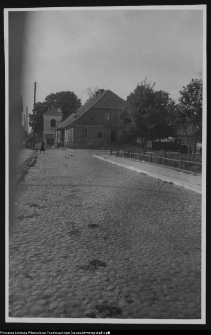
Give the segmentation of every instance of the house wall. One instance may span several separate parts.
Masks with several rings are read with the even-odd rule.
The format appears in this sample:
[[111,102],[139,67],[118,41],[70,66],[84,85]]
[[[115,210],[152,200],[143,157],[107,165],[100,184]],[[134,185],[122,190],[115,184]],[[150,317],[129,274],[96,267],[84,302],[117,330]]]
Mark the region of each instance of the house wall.
[[[49,134],[53,134],[54,132],[54,130],[59,124],[61,122],[62,116],[58,116],[44,115],[44,132]],[[50,124],[52,119],[55,119],[56,121],[56,127],[51,127]]]
[[[55,128],[60,124],[62,117],[62,116],[47,115],[43,115],[44,121],[43,133],[43,137],[47,145],[48,143],[48,139],[46,140],[46,136],[44,135],[48,135],[47,138],[51,137],[51,139],[54,139],[54,132]],[[50,126],[52,118],[56,120],[56,127],[53,127]]]
[[68,128],[70,129],[66,129],[64,133],[64,145],[65,147],[69,147],[72,148],[73,146],[74,130],[74,128]]
[[[87,112],[80,118],[74,122],[74,125],[85,125],[94,126],[98,125],[103,126],[118,126],[118,115],[120,111],[121,110],[116,109],[100,108],[92,108]],[[106,114],[109,114],[109,120],[106,119]]]
[[[70,128],[72,136],[70,138],[66,138],[64,143],[65,147],[74,148],[95,148],[111,143],[111,131],[115,131],[117,134],[117,139],[118,137],[118,128],[113,126],[112,127],[98,126],[79,125],[75,125],[71,130]],[[87,137],[83,137],[84,132],[82,130],[86,130],[85,135],[86,133]],[[98,137],[98,133],[102,133],[102,137]]]
[[[118,130],[118,116],[121,110],[125,105],[125,101],[116,95],[112,92],[109,92],[101,99],[89,110],[83,115],[74,121],[74,123],[68,129],[73,129],[70,135],[66,130],[66,135],[64,139],[64,146],[72,148],[89,148],[98,147],[112,143],[116,143],[119,141]],[[111,141],[111,132],[116,132],[116,141]],[[83,129],[86,130],[86,137],[83,137]],[[102,137],[98,137],[98,133],[102,133]]]

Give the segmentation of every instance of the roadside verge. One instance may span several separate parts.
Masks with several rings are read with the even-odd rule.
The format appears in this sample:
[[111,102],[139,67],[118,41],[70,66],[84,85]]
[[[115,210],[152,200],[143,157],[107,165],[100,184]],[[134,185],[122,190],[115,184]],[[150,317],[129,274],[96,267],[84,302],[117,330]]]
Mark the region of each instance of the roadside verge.
[[17,169],[16,182],[19,182],[23,180],[25,175],[28,173],[30,167],[35,163],[36,157],[36,151],[32,151],[28,157],[19,165]]
[[165,167],[147,163],[132,160],[125,158],[117,157],[113,155],[93,155],[94,157],[105,161],[109,163],[113,164],[135,171],[139,173],[145,174],[152,177],[175,185],[184,187],[185,188],[201,194],[202,192],[202,176],[187,172],[175,170],[170,168]]

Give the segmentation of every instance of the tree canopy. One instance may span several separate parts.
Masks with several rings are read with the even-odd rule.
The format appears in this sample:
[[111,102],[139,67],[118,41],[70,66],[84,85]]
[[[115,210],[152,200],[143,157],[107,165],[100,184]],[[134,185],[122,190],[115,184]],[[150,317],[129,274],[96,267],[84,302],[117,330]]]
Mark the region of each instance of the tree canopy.
[[97,95],[97,92],[101,89],[97,86],[93,88],[89,87],[87,89],[85,92],[85,94],[86,92],[89,98],[86,100],[88,101]]
[[56,108],[60,108],[61,112],[63,113],[63,117],[62,120],[64,120],[69,116],[76,110],[80,107],[81,107],[81,100],[76,96],[74,92],[68,91],[60,91],[62,92],[52,93],[45,98],[46,103],[48,104],[49,108],[53,105]]
[[197,138],[202,135],[202,93],[203,85],[201,79],[192,79],[190,83],[185,87],[183,89],[180,93],[179,103],[172,106],[171,109],[171,122],[174,128],[186,134],[186,139],[193,142],[193,151],[195,152],[196,148]]
[[173,136],[175,132],[173,128],[169,123],[169,114],[168,107],[171,102],[171,100],[168,93],[162,90],[158,91],[154,90],[155,83],[152,84],[147,82],[146,77],[135,89],[127,98],[126,105],[125,109],[120,113],[119,118],[119,123],[122,134],[126,135],[128,139],[133,139],[142,138],[144,141],[144,151],[145,151],[147,142],[148,140],[159,139],[170,136]]
[[[63,114],[62,120],[64,120],[76,110],[81,106],[81,100],[73,93],[75,92],[67,91],[60,91],[62,92],[52,93],[50,94],[46,97],[44,102],[37,102],[35,105],[35,132],[40,135],[43,133],[43,114],[49,109],[53,106],[54,107],[60,110]],[[33,114],[29,114],[29,127],[30,125],[33,129]]]

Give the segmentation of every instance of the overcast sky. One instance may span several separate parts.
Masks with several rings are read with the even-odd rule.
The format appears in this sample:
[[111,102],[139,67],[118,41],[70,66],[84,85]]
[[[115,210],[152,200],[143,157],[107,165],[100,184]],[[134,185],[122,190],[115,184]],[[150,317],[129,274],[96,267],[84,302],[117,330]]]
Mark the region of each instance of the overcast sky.
[[145,10],[144,7],[123,10],[106,10],[102,9],[74,10],[70,8],[65,10],[51,10],[29,11],[27,17],[27,31],[25,43],[25,53],[23,73],[24,77],[23,98],[24,110],[27,105],[31,113],[33,106],[33,92],[34,82],[37,81],[37,90],[36,101],[43,102],[48,94],[63,91],[73,91],[84,103],[88,97],[85,92],[88,87],[98,87],[111,90],[125,100],[128,96],[145,77],[150,81],[156,83],[155,89],[169,92],[174,100],[178,99],[180,90],[190,82],[192,78],[197,79],[202,78],[203,60],[203,10],[183,10]]

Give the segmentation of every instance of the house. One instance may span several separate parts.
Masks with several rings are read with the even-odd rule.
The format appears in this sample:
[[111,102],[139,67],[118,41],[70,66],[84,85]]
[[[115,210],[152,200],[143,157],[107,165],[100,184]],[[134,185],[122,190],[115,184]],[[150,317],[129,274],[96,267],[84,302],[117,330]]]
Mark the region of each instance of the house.
[[43,140],[44,140],[46,145],[53,146],[54,144],[54,131],[57,126],[58,126],[62,119],[62,113],[52,106],[50,109],[43,114]]
[[98,147],[112,143],[116,143],[119,141],[118,126],[118,113],[125,107],[125,101],[110,90],[101,90],[96,92],[96,96],[89,100],[82,106],[61,123],[58,126],[55,131],[55,141],[59,147],[61,145],[71,148],[91,148]]

